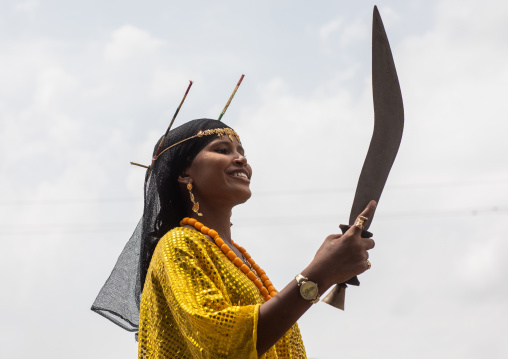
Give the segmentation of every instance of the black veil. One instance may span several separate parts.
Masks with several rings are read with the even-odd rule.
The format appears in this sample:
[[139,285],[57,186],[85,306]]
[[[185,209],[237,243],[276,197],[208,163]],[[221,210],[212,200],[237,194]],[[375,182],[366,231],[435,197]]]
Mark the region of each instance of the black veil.
[[[173,228],[179,226],[179,221],[186,215],[184,201],[177,179],[191,163],[194,158],[206,145],[218,137],[211,135],[191,139],[173,147],[163,153],[155,162],[151,172],[147,170],[144,189],[144,209],[143,214],[132,235],[120,255],[112,272],[96,298],[91,309],[97,313],[105,317],[126,330],[133,332],[138,331],[140,302],[143,286],[152,255],[159,240],[163,235]],[[197,119],[184,124],[172,130],[167,134],[161,150],[192,136],[203,130],[230,127],[219,121],[210,119]],[[160,139],[153,150],[155,155]]]

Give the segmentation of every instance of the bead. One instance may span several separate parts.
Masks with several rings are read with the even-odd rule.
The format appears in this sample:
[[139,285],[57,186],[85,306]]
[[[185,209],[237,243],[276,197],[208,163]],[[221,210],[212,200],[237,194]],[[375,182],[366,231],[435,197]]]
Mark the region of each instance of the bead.
[[237,267],[241,267],[243,265],[243,261],[239,258],[238,257],[234,258],[233,262]]
[[250,269],[231,249],[219,236],[219,235],[216,231],[205,226],[203,224],[192,218],[185,217],[180,223],[182,225],[188,224],[193,226],[204,234],[212,237],[215,243],[228,258],[255,284],[266,301],[270,299],[277,294],[276,290],[266,274],[255,262],[245,249],[237,244],[233,240],[232,243],[240,252],[250,264],[260,277],[260,280]]
[[261,287],[260,290],[261,294],[265,297],[270,294],[268,292],[268,291],[265,287]]
[[254,283],[258,288],[262,288],[263,286],[262,282],[258,279],[257,278],[254,282]]
[[224,244],[219,248],[223,251],[222,252],[226,254],[231,251],[230,247],[226,244]]
[[233,261],[236,257],[237,258],[236,254],[232,251],[230,251],[226,253],[227,257],[231,260]]

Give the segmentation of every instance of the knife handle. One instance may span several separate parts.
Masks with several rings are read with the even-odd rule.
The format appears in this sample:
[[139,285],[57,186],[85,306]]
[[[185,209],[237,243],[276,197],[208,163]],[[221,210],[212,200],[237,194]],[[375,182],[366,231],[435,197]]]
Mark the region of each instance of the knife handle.
[[[360,285],[360,283],[357,276],[354,276],[354,277],[345,282],[344,284],[348,284],[358,286]],[[351,225],[340,224],[339,227],[342,231],[343,235],[344,234],[351,228]],[[370,238],[374,235],[370,232],[365,230],[362,230],[361,235],[362,238]]]
[[[342,224],[338,227],[342,230],[342,234],[344,234],[353,226],[349,225]],[[361,237],[364,238],[370,238],[374,235],[370,232],[365,230],[362,230]]]
[[[358,286],[360,285],[360,283],[357,276],[355,276],[350,279],[344,283],[341,283],[335,286],[332,290],[322,301],[335,307],[339,309],[344,310],[345,296],[345,289],[347,288],[347,284]],[[374,235],[370,232],[362,229],[361,238],[370,238]],[[349,225],[342,224],[338,227],[342,230],[343,235],[352,227]]]

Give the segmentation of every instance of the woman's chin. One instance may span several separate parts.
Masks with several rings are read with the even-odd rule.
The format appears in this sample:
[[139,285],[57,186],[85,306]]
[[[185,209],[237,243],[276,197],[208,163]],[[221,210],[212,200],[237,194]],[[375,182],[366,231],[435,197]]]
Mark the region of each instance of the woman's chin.
[[239,191],[237,196],[235,196],[235,199],[237,203],[235,205],[241,204],[244,203],[249,200],[252,194],[250,190],[251,189],[247,187],[245,190]]

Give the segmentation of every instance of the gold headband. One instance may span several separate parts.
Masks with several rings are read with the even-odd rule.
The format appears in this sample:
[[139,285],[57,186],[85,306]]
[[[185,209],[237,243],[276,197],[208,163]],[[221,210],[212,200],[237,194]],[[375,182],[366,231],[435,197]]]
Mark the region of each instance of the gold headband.
[[[172,145],[165,149],[161,151],[163,144],[184,101],[193,83],[194,82],[190,81],[189,85],[181,102],[175,113],[171,122],[166,132],[159,142],[157,150],[153,158],[150,166],[147,166],[133,162],[129,162],[133,165],[143,167],[148,169],[148,177],[154,164],[157,159],[162,153],[175,146],[188,140],[196,137],[200,137],[210,135],[217,134],[219,138],[227,134],[232,142],[234,135],[239,143],[240,139],[237,133],[229,128],[224,128],[208,130],[202,131],[201,129],[197,134]],[[231,102],[243,79],[244,76],[243,73],[233,92],[218,119],[220,122],[223,116]]]
[[[230,128],[217,128],[215,129],[201,130],[195,135],[191,136],[172,145],[166,148],[159,153],[155,155],[152,161],[152,165],[163,153],[172,148],[182,143],[194,138],[212,135],[216,133],[217,137],[228,136],[232,143],[235,137],[238,142],[241,142],[239,135],[235,131]],[[146,168],[150,168],[152,166],[147,166],[139,164],[134,162],[129,162],[134,165]],[[165,137],[163,137],[159,146],[161,146],[163,140],[164,142]]]

